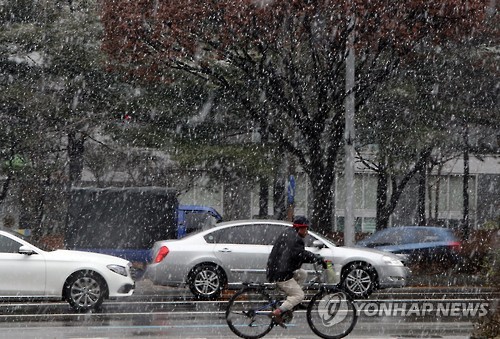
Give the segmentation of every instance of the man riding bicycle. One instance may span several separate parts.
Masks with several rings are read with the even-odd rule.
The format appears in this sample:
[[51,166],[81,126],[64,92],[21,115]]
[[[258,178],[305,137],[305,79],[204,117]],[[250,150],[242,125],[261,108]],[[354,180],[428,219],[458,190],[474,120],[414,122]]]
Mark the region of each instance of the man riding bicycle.
[[278,324],[283,326],[283,320],[281,315],[285,312],[291,310],[303,300],[305,295],[302,289],[302,285],[305,281],[307,277],[307,272],[301,268],[303,263],[319,263],[326,269],[326,264],[321,256],[312,253],[312,252],[305,250],[304,238],[308,235],[309,222],[306,218],[301,216],[294,219],[293,228],[288,228],[276,239],[269,257],[267,265],[267,280],[276,284],[287,296],[286,300],[277,309],[272,312],[271,316]]

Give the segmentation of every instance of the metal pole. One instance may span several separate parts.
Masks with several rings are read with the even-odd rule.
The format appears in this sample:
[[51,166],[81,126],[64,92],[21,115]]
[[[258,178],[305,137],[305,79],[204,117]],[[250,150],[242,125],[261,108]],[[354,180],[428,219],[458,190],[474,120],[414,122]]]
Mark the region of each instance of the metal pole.
[[345,205],[344,228],[344,246],[350,246],[354,245],[355,237],[354,195],[354,173],[355,169],[354,164],[355,153],[354,144],[355,137],[354,124],[355,102],[354,88],[355,86],[355,66],[354,41],[354,14],[351,14],[351,31],[349,34],[347,47],[348,51],[346,59],[346,87],[345,114],[345,178],[346,196]]

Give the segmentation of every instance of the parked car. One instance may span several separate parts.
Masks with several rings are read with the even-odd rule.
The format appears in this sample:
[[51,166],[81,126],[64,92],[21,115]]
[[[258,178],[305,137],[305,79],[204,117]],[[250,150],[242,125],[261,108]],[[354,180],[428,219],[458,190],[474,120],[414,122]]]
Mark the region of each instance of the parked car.
[[403,257],[407,260],[409,264],[416,263],[450,262],[455,263],[460,260],[461,243],[454,233],[452,229],[439,227],[421,226],[396,226],[377,231],[370,236],[356,243],[356,245],[380,250],[393,253]]
[[135,285],[131,275],[131,264],[126,260],[112,256],[94,253],[65,250],[45,251],[27,241],[25,238],[15,232],[2,229],[0,233],[0,273],[0,299],[53,299],[66,300],[75,311],[87,311],[99,308],[104,299],[129,296],[133,294]]
[[[268,220],[243,220],[220,223],[214,228],[194,234],[182,239],[159,241],[155,243],[152,252],[153,262],[148,265],[144,276],[157,285],[174,286],[188,286],[195,296],[202,299],[216,298],[224,287],[236,287],[239,283],[247,281],[260,282],[266,281],[266,265],[274,240],[288,227],[292,227],[291,222]],[[305,239],[306,249],[327,259],[333,261],[337,279],[354,297],[368,297],[376,288],[401,287],[405,285],[409,271],[396,256],[375,250],[343,247],[337,247],[333,243],[312,231]],[[312,269],[311,264],[302,266],[307,269]]]

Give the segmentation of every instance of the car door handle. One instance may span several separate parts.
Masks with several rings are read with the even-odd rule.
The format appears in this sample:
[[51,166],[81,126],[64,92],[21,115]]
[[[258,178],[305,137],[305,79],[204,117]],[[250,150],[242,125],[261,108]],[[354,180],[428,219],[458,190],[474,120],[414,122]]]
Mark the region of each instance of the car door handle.
[[219,252],[233,252],[231,250],[227,248],[222,248],[224,249],[220,249]]

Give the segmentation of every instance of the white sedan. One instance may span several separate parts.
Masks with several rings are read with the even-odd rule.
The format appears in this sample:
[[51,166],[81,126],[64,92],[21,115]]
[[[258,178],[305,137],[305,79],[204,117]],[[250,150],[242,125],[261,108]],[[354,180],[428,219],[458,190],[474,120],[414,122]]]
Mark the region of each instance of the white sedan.
[[[155,243],[152,252],[153,262],[148,265],[145,276],[157,285],[176,286],[188,286],[197,298],[208,299],[217,297],[224,287],[238,286],[241,281],[266,281],[266,263],[274,241],[287,227],[292,227],[291,223],[283,221],[256,219],[224,222],[213,228],[181,239],[159,241]],[[400,287],[405,286],[409,272],[397,256],[374,249],[338,247],[328,240],[311,231],[304,240],[306,249],[333,262],[337,281],[354,297],[367,297],[377,288]],[[307,269],[311,269],[310,265],[303,265]]]
[[65,250],[45,251],[33,245],[14,233],[3,228],[0,232],[0,282],[0,299],[62,299],[68,301],[72,308],[77,311],[87,311],[99,308],[104,299],[128,296],[133,294],[135,285],[131,275],[131,264],[126,260],[112,256],[94,253]]

